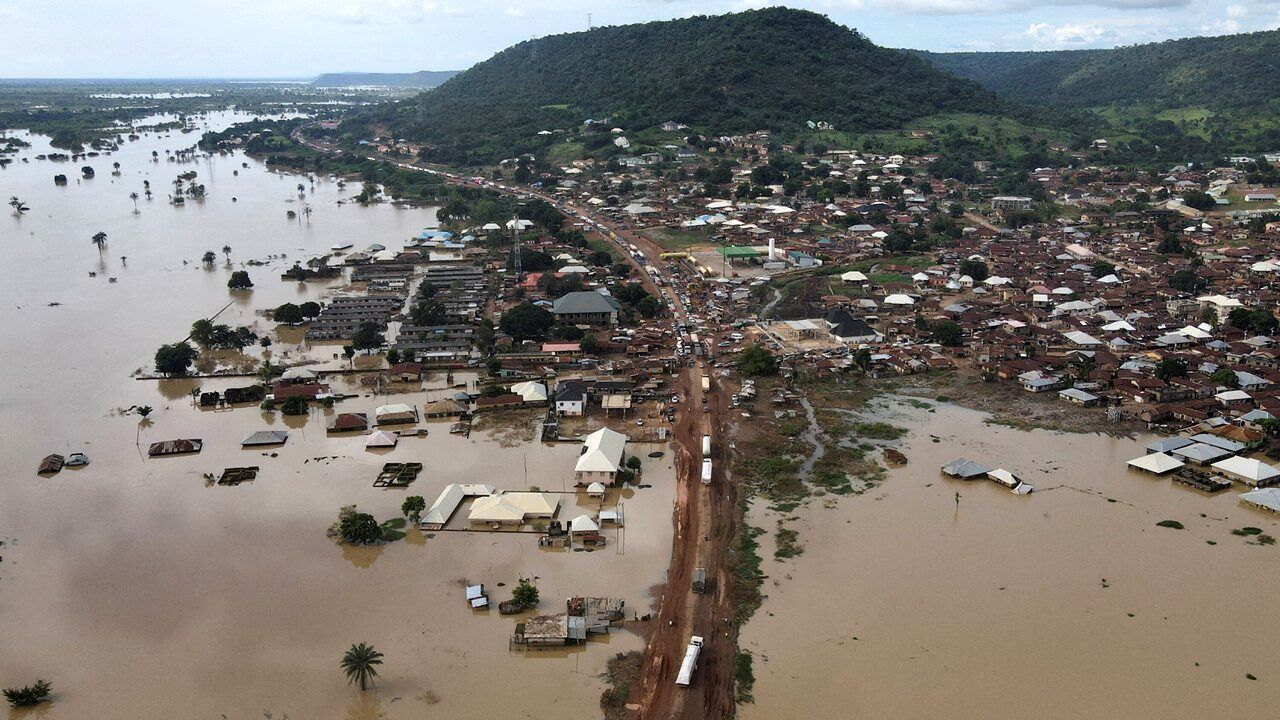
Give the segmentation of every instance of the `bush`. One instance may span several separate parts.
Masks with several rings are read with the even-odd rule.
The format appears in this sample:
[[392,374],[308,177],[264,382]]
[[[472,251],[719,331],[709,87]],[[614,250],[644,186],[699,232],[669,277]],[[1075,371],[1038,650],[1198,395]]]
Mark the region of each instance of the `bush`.
[[355,545],[371,545],[380,543],[382,539],[382,530],[372,515],[365,513],[358,512],[355,505],[341,507],[338,520],[328,531],[329,536],[338,536],[342,542]]
[[627,459],[626,463],[626,467],[634,471],[639,471],[642,465],[642,462],[639,457],[633,455]]
[[285,399],[281,404],[281,410],[284,415],[297,416],[308,414],[308,404],[305,398],[298,396],[292,396]]
[[1178,521],[1174,520],[1164,520],[1156,523],[1156,525],[1161,527],[1180,530],[1184,529],[1184,525]]
[[9,688],[3,690],[3,695],[13,707],[27,707],[36,705],[47,700],[51,693],[51,684],[43,680],[38,680],[32,685],[19,688]]
[[535,607],[539,602],[539,594],[537,588],[526,580],[521,580],[513,592],[512,601],[525,608]]

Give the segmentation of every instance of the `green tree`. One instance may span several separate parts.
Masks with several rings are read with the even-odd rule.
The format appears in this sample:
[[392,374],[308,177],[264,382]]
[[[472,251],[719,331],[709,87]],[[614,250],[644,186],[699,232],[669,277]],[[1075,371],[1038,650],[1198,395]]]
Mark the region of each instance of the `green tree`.
[[981,282],[987,279],[989,273],[989,269],[986,263],[980,260],[972,259],[964,259],[959,265],[959,270],[960,274],[969,276],[976,282]]
[[501,317],[499,326],[503,332],[518,340],[535,339],[541,339],[554,323],[554,316],[546,310],[531,303],[525,302],[508,309]]
[[317,303],[313,301],[308,301],[301,304],[299,308],[303,317],[307,319],[312,319],[319,316],[321,313],[321,306]]
[[539,602],[539,593],[536,587],[527,580],[521,579],[519,583],[512,593],[512,600],[517,604],[525,608],[535,607]]
[[3,694],[7,701],[14,707],[29,707],[42,703],[48,699],[52,691],[51,683],[43,680],[37,680],[34,684],[18,688],[7,688],[3,690]]
[[961,345],[963,337],[963,330],[961,326],[953,321],[948,320],[944,320],[933,324],[931,331],[931,335],[934,341],[948,347],[955,347]]
[[1234,389],[1239,388],[1240,384],[1239,378],[1236,372],[1228,368],[1223,367],[1216,370],[1210,375],[1210,380],[1216,384],[1225,386]]
[[598,352],[599,348],[599,342],[595,335],[588,334],[583,336],[579,342],[581,351],[584,353],[589,355]]
[[1103,260],[1098,260],[1093,264],[1091,272],[1094,278],[1101,278],[1114,273],[1116,270],[1115,266],[1111,263]]
[[215,262],[216,258],[216,254],[211,250],[206,251],[202,257],[202,262],[207,265]]
[[408,496],[402,503],[402,514],[410,518],[413,523],[419,523],[421,515],[426,506],[423,496]]
[[243,270],[233,271],[228,282],[228,288],[234,290],[249,289],[253,287],[253,283],[249,276],[248,272]]
[[400,362],[400,355],[398,349],[392,348],[387,351],[385,355],[388,365],[394,365]]
[[302,323],[304,318],[301,308],[297,305],[292,303],[285,303],[276,308],[273,313],[273,320],[278,323],[290,324],[291,325]]
[[361,691],[366,691],[378,676],[377,667],[381,665],[383,660],[383,654],[364,642],[352,646],[344,655],[340,663],[342,669],[350,684],[358,684]]
[[385,339],[382,333],[376,324],[371,322],[364,322],[359,328],[352,338],[351,347],[360,351],[369,351],[380,347],[385,343]]
[[443,324],[447,317],[447,311],[443,303],[433,300],[423,300],[414,304],[410,314],[412,324],[420,326],[434,326]]
[[1166,381],[1175,377],[1184,377],[1188,374],[1187,362],[1181,358],[1172,357],[1161,360],[1157,365],[1154,372],[1157,378]]
[[767,349],[757,344],[753,344],[744,349],[739,355],[737,362],[737,368],[745,377],[756,377],[774,375],[777,371],[777,362],[775,356]]
[[155,355],[155,367],[157,372],[167,375],[186,375],[192,363],[198,356],[197,351],[184,341],[172,344],[160,346]]
[[1204,211],[1212,209],[1216,207],[1216,200],[1210,195],[1202,191],[1194,190],[1183,193],[1182,198],[1184,204],[1198,210]]
[[359,512],[354,505],[342,507],[339,512],[339,517],[334,526],[330,528],[330,534],[338,536],[345,543],[357,545],[368,545],[380,543],[382,539],[381,529],[372,515]]
[[626,467],[634,471],[639,471],[642,465],[642,462],[639,457],[633,455],[627,459],[626,463]]
[[105,244],[108,238],[107,234],[103,231],[99,231],[93,235],[90,242],[94,244],[101,250]]
[[301,396],[294,395],[286,398],[282,401],[280,407],[281,411],[284,415],[295,416],[307,415],[308,409],[308,404],[307,399]]
[[1193,294],[1199,292],[1208,286],[1208,282],[1203,278],[1197,275],[1193,270],[1184,268],[1173,273],[1169,278],[1168,282],[1169,286],[1182,292]]

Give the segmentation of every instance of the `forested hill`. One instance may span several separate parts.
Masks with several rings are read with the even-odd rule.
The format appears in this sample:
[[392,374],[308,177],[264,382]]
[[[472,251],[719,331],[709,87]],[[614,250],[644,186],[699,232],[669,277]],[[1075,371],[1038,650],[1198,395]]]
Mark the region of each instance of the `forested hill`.
[[1093,107],[1117,104],[1143,104],[1161,108],[1200,106],[1216,109],[1252,108],[1280,98],[1280,30],[1246,34],[1191,38],[1105,50],[1033,52],[1008,52],[916,53],[943,71],[978,82],[1010,99],[1027,102]]
[[353,123],[353,128],[383,125],[395,136],[425,141],[435,146],[438,158],[459,161],[503,158],[537,145],[537,131],[575,126],[588,118],[605,118],[629,131],[675,120],[713,133],[797,129],[807,121],[831,123],[835,128],[854,132],[901,127],[907,121],[940,112],[993,112],[1002,102],[977,84],[942,73],[911,53],[876,46],[861,35],[812,12],[772,8],[726,15],[603,28],[522,42],[465,71],[432,92],[376,111]]
[[375,86],[417,88],[427,89],[437,87],[458,73],[458,71],[419,71],[411,73],[375,73],[353,72],[323,74],[312,81],[312,85],[324,87]]

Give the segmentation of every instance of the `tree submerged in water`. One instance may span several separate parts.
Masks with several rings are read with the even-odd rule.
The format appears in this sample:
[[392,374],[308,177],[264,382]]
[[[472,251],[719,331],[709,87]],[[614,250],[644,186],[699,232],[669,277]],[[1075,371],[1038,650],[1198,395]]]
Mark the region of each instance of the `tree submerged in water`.
[[383,654],[364,642],[352,646],[344,655],[340,664],[350,683],[358,683],[361,691],[366,691],[378,675],[376,667],[382,664]]
[[383,542],[382,531],[374,517],[370,514],[358,512],[355,505],[340,507],[338,519],[328,530],[327,534],[331,537],[336,537],[343,543],[354,545],[377,545]]
[[3,690],[3,695],[12,707],[30,707],[46,701],[51,694],[51,683],[43,680],[37,680],[34,684],[18,688],[8,688]]

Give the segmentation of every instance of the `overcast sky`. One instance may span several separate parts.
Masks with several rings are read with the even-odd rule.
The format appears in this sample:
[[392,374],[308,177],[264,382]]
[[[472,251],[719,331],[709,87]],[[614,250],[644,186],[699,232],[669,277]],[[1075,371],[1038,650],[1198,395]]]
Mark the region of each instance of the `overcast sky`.
[[596,26],[722,13],[773,4],[812,9],[859,30],[881,45],[945,51],[1107,47],[1195,35],[1242,32],[1280,28],[1280,0],[792,0],[781,3],[751,0],[0,0],[0,77],[303,77],[329,71],[385,71],[463,69],[514,43],[539,36],[587,29],[589,12]]

